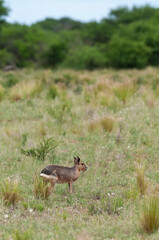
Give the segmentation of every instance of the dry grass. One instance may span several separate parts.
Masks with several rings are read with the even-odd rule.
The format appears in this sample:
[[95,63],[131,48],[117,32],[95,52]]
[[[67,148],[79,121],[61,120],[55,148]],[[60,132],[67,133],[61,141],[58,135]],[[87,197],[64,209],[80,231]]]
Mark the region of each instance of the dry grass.
[[10,94],[10,99],[14,101],[23,100],[23,99],[27,99],[31,98],[40,93],[41,89],[41,84],[39,81],[38,83],[34,81],[26,82],[22,81],[24,82],[19,82],[19,83],[12,87],[9,96]]
[[97,132],[101,131],[101,126],[99,121],[97,120],[93,120],[95,121],[91,121],[88,126],[88,130],[90,133],[93,132]]
[[41,179],[38,175],[35,175],[34,180],[34,194],[37,198],[48,199],[51,194],[50,185],[49,187],[49,182],[46,182]]
[[19,202],[22,198],[20,194],[18,183],[19,182],[13,181],[12,181],[9,179],[7,179],[1,186],[1,193],[4,204],[9,205],[14,205]]
[[115,122],[113,118],[111,117],[106,117],[102,119],[101,118],[100,123],[104,131],[108,132],[112,132],[112,131],[114,127]]
[[158,201],[154,198],[149,198],[151,199],[146,199],[143,206],[143,210],[140,221],[141,227],[142,229],[148,233],[152,233],[158,229],[159,227],[159,214]]
[[117,97],[125,104],[129,97],[132,96],[135,91],[135,86],[131,83],[124,82],[124,83],[117,84],[114,88],[114,92]]
[[135,164],[136,172],[136,178],[138,189],[141,195],[145,195],[146,191],[148,187],[148,183],[146,178],[145,175],[145,170],[143,166],[141,164],[137,163]]
[[115,122],[113,118],[111,117],[105,117],[99,120],[95,120],[90,122],[88,126],[88,131],[91,132],[101,132],[99,131],[103,130],[107,132],[111,132],[113,130]]

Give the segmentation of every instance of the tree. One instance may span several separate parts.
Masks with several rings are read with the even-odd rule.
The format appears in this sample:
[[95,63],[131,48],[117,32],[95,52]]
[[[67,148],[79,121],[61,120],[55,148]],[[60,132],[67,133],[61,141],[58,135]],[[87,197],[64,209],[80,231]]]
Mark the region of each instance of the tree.
[[5,0],[0,0],[0,27],[1,25],[4,21],[4,17],[8,15],[9,11],[9,8],[5,6],[4,1]]

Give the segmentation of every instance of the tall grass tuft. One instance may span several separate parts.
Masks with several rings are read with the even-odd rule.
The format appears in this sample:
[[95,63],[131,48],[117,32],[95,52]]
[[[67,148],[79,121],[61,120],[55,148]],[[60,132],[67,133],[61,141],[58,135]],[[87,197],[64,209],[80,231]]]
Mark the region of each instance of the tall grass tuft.
[[104,131],[109,132],[111,132],[113,130],[115,121],[114,120],[114,119],[110,117],[106,117],[102,119],[101,118],[100,123]]
[[93,132],[97,132],[101,130],[101,126],[99,122],[100,121],[95,120],[93,121],[91,121],[88,126],[88,130],[90,133]]
[[48,199],[51,194],[51,191],[49,186],[49,182],[46,182],[42,180],[39,176],[35,175],[34,180],[34,194],[37,198]]
[[38,83],[34,81],[27,82],[21,81],[23,82],[20,82],[13,86],[10,91],[10,99],[14,101],[22,100],[25,99],[29,99],[40,93],[42,88],[41,87],[41,83]]
[[1,193],[4,204],[9,205],[14,205],[20,201],[22,199],[20,193],[19,189],[18,182],[9,180],[8,178],[1,186]]
[[143,207],[143,211],[140,220],[140,224],[142,229],[148,233],[152,233],[158,229],[159,227],[159,211],[158,202],[154,197],[153,199],[152,197],[146,200],[145,201]]
[[1,84],[0,86],[0,102],[2,100],[4,96],[5,90]]
[[125,104],[128,98],[134,93],[135,89],[134,85],[133,85],[129,83],[122,83],[118,85],[114,88],[114,92],[115,94],[118,98],[119,99]]
[[136,173],[136,177],[138,189],[141,195],[145,195],[148,185],[147,178],[146,180],[145,174],[145,170],[143,166],[142,166],[138,163],[135,164]]
[[50,86],[52,87],[49,88],[48,94],[48,97],[52,98],[53,99],[54,99],[59,96],[59,94],[57,86],[54,84]]

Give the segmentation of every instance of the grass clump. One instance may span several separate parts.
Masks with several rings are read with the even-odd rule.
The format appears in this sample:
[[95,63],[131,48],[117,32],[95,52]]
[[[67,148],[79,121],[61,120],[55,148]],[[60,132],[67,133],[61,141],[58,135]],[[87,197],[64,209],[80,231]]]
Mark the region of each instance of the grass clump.
[[0,87],[0,100],[1,102],[4,96],[5,90],[1,84]]
[[21,149],[21,153],[24,155],[33,157],[39,160],[40,160],[44,161],[48,155],[49,155],[53,156],[55,149],[58,145],[56,141],[52,137],[50,138],[43,138],[37,146],[38,147],[31,148],[27,150]]
[[49,186],[49,182],[46,182],[41,179],[41,178],[36,175],[35,174],[34,181],[34,193],[35,197],[44,199],[48,199],[51,194],[51,191]]
[[33,239],[32,236],[32,232],[30,231],[24,231],[16,230],[13,236],[13,240],[29,240]]
[[41,89],[41,84],[34,81],[26,82],[22,81],[24,82],[20,82],[16,84],[16,85],[11,88],[10,95],[10,99],[14,101],[22,100],[27,99],[29,99],[33,97],[39,93],[40,93]]
[[50,106],[48,107],[48,111],[49,115],[53,117],[56,121],[59,124],[64,123],[68,115],[72,117],[72,115],[71,111],[72,105],[71,101],[64,97],[61,102],[62,103],[55,105],[57,106],[52,107]]
[[22,199],[20,193],[19,189],[18,182],[9,180],[8,178],[1,186],[1,193],[3,201],[5,205],[14,205],[20,201]]
[[99,121],[91,121],[88,126],[88,130],[91,134],[91,132],[96,132],[101,130],[101,125],[100,127]]
[[159,227],[159,214],[158,201],[154,198],[150,198],[145,201],[143,206],[143,210],[140,221],[141,228],[146,232],[150,234],[157,230]]
[[142,166],[138,163],[135,164],[136,172],[136,178],[138,189],[141,195],[145,195],[148,185],[147,178],[146,180],[145,174],[145,170],[143,166]]
[[105,131],[110,133],[113,129],[114,127],[114,120],[110,117],[107,117],[103,118],[100,120],[91,121],[88,126],[88,131],[91,132],[97,132],[102,130],[103,129]]
[[100,123],[104,131],[108,132],[112,132],[113,128],[114,128],[114,124],[115,122],[113,118],[109,117],[106,117],[102,119],[101,118]]
[[133,85],[129,83],[122,83],[118,85],[114,88],[114,92],[115,94],[118,98],[119,99],[125,104],[128,98],[134,93],[135,89]]
[[5,77],[5,81],[3,82],[3,86],[7,88],[11,88],[13,86],[18,83],[19,80],[18,79],[16,75],[11,73],[7,74]]
[[54,99],[59,96],[59,94],[57,86],[53,84],[49,89],[48,93],[48,97]]

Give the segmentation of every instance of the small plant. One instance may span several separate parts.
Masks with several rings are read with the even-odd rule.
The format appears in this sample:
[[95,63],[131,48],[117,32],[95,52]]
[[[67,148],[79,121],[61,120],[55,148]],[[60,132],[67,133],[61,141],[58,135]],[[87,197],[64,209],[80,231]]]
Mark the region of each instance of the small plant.
[[53,155],[56,147],[58,146],[57,142],[52,137],[47,139],[43,138],[37,146],[38,147],[31,148],[27,150],[21,149],[21,153],[24,155],[34,157],[40,160],[44,161],[47,156],[49,155]]
[[96,203],[90,203],[88,206],[88,211],[89,215],[95,215],[100,213],[100,212]]
[[36,202],[32,202],[26,203],[28,202],[22,202],[22,204],[24,208],[25,209],[29,209],[30,208],[34,210],[43,211],[45,208],[46,207],[42,204]]
[[1,186],[1,193],[4,204],[9,205],[14,205],[20,201],[22,199],[20,195],[18,184],[18,182],[9,180],[8,178]]
[[149,198],[151,199],[146,199],[143,206],[143,211],[140,220],[140,224],[142,229],[148,233],[152,233],[158,229],[159,227],[159,209],[157,200],[154,198]]
[[61,103],[56,105],[55,107],[51,107],[51,105],[48,109],[48,113],[52,116],[54,117],[57,122],[57,123],[61,123],[65,121],[67,114],[70,114],[72,117],[71,110],[72,105],[71,101],[69,101],[66,97],[66,99],[64,98],[61,102]]
[[129,83],[123,83],[119,85],[118,85],[114,88],[114,92],[117,97],[125,104],[128,98],[134,93],[135,89],[133,85]]
[[46,182],[42,180],[39,176],[35,175],[34,180],[34,193],[37,198],[48,199],[48,198],[51,194],[51,191],[49,186],[49,182]]
[[91,132],[96,132],[101,130],[101,124],[100,126],[99,121],[91,121],[88,126],[88,131]]
[[17,84],[18,80],[17,76],[11,73],[10,73],[5,76],[5,80],[3,84],[4,87],[10,88],[16,84]]
[[0,86],[0,102],[2,100],[4,96],[5,90],[1,84]]
[[16,230],[13,236],[13,240],[29,240],[33,239],[32,236],[32,232],[30,231],[24,231]]
[[22,145],[24,146],[25,145],[27,141],[27,136],[29,136],[25,133],[23,134],[22,135]]
[[58,89],[56,85],[52,85],[49,89],[48,93],[48,97],[52,98],[53,99],[57,97],[58,97],[59,93],[58,94]]
[[143,195],[145,194],[148,186],[148,184],[147,180],[145,176],[145,170],[143,166],[142,166],[138,163],[135,164],[136,172],[136,176],[137,184],[140,194]]
[[101,121],[100,119],[100,123],[103,129],[107,132],[111,132],[113,130],[114,126],[114,120],[113,119],[109,117],[107,117],[103,118]]
[[102,211],[107,211],[107,212],[109,215],[118,214],[120,213],[121,209],[123,209],[124,204],[124,200],[120,197],[115,197],[115,198],[111,196],[107,197],[102,197],[101,202],[101,207]]

